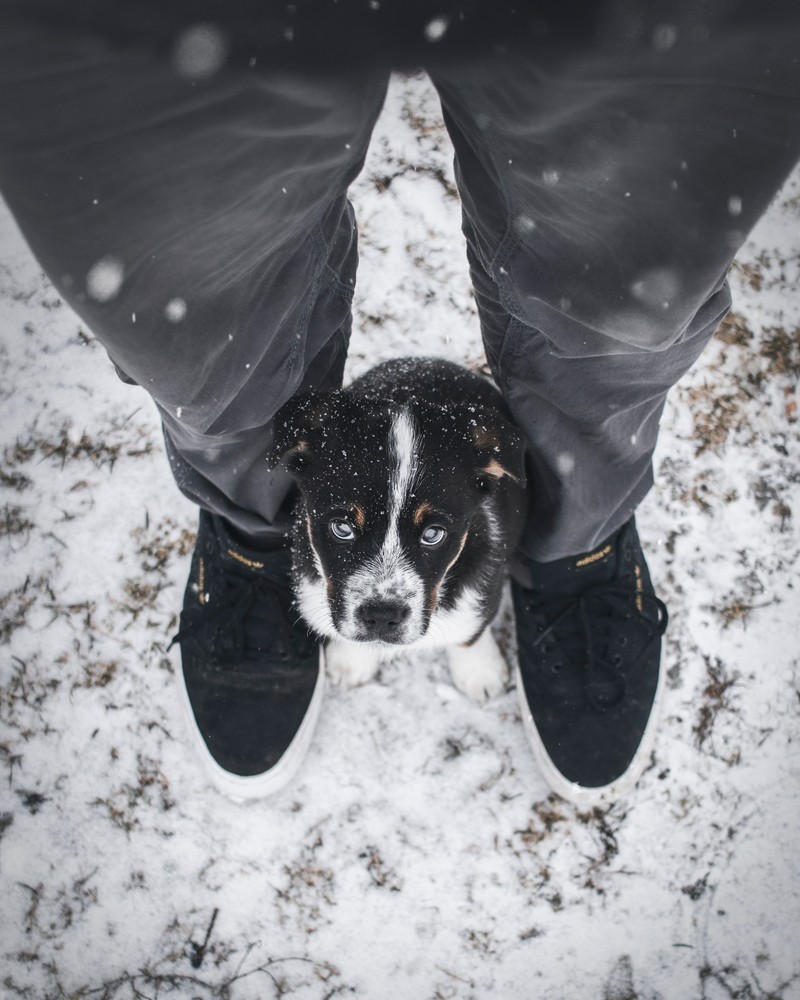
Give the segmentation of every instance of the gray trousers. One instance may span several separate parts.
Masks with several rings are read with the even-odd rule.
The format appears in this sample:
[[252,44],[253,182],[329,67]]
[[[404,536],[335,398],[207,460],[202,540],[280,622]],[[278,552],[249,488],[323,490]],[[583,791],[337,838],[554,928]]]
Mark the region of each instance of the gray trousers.
[[[198,504],[229,519],[241,532],[266,541],[279,530],[289,481],[265,463],[274,414],[297,390],[341,384],[357,264],[356,227],[346,190],[361,168],[392,66],[386,63],[330,60],[321,66],[228,58],[225,33],[216,36],[213,22],[179,28],[170,47],[111,38],[83,22],[57,28],[17,6],[7,24],[0,13],[0,188],[30,246],[54,285],[100,340],[124,377],[148,390],[161,412],[169,457],[179,489]],[[784,10],[755,24],[692,14],[663,23],[652,12],[620,19],[615,3],[597,31],[574,41],[537,32],[520,47],[430,62],[427,68],[438,91],[455,154],[468,254],[487,356],[494,375],[529,443],[531,503],[522,552],[543,562],[587,550],[627,520],[652,484],[651,460],[666,393],[695,360],[730,305],[725,275],[738,248],[800,156],[800,17]]]

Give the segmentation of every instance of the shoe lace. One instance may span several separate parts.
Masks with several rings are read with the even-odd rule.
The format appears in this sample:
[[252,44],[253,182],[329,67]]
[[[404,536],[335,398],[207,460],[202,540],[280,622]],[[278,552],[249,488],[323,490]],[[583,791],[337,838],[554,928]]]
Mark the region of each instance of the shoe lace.
[[[621,647],[627,645],[629,637],[617,623],[635,618],[642,645],[628,658],[628,669],[634,669],[646,655],[651,645],[665,632],[668,621],[667,607],[659,598],[649,593],[632,594],[630,588],[599,584],[586,588],[580,595],[567,597],[533,594],[528,599],[527,608],[540,623],[540,632],[530,645],[546,655],[557,647],[565,660],[582,671],[582,690],[589,704],[597,711],[604,711],[619,703],[626,696],[626,677],[621,668],[624,657],[613,647],[612,631],[617,631],[616,641]],[[564,662],[554,661],[550,667],[555,674],[560,672]]]
[[289,673],[296,668],[291,653],[303,658],[309,654],[314,641],[307,630],[297,626],[299,618],[286,587],[266,577],[249,579],[230,572],[224,575],[224,592],[214,608],[205,609],[202,615],[182,626],[172,640],[171,645],[189,640],[197,642],[211,653],[215,666],[263,664],[263,654],[267,649],[276,654],[278,662],[272,664],[272,673],[283,668]]

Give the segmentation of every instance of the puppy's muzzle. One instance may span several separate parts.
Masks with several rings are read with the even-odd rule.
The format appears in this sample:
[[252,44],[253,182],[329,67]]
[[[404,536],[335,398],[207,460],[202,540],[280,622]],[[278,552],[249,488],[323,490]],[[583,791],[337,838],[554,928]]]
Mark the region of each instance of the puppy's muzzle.
[[375,601],[367,601],[360,605],[357,611],[357,617],[360,627],[362,641],[379,641],[396,644],[402,643],[405,631],[403,625],[412,611],[407,604],[395,601]]

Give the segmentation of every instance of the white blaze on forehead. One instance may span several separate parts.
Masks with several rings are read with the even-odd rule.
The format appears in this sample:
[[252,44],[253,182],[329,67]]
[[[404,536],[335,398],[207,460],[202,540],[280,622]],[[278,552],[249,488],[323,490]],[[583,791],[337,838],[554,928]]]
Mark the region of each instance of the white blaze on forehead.
[[390,525],[395,525],[412,485],[416,471],[416,436],[413,421],[408,410],[402,410],[394,417],[390,430],[390,450],[395,463],[392,473],[390,488]]
[[416,454],[416,436],[412,418],[407,410],[402,410],[393,417],[389,433],[389,450],[393,464],[390,474],[388,497],[388,524],[379,559],[382,564],[383,575],[392,575],[403,560],[399,532],[399,519],[412,488],[417,469]]
[[400,537],[400,516],[413,488],[417,469],[417,444],[414,423],[408,410],[402,410],[393,418],[389,433],[389,453],[392,458],[392,467],[389,477],[389,522],[375,569],[379,586],[403,590],[409,590],[409,572],[417,580],[417,575],[412,571],[404,557]]
[[404,561],[399,533],[399,522],[401,514],[412,488],[417,468],[416,455],[416,436],[413,421],[408,411],[404,409],[394,416],[389,433],[389,448],[393,463],[390,475],[388,503],[388,522],[386,534],[378,560],[382,571],[378,576],[387,577],[402,576]]

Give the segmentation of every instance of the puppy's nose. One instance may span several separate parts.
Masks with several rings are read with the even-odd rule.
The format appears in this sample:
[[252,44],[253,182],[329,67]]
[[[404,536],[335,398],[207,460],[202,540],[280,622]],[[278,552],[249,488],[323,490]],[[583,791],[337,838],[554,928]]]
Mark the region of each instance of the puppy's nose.
[[367,633],[367,639],[378,639],[388,642],[400,642],[399,636],[401,626],[410,613],[410,606],[394,601],[381,601],[377,600],[363,603],[358,610],[359,618]]

